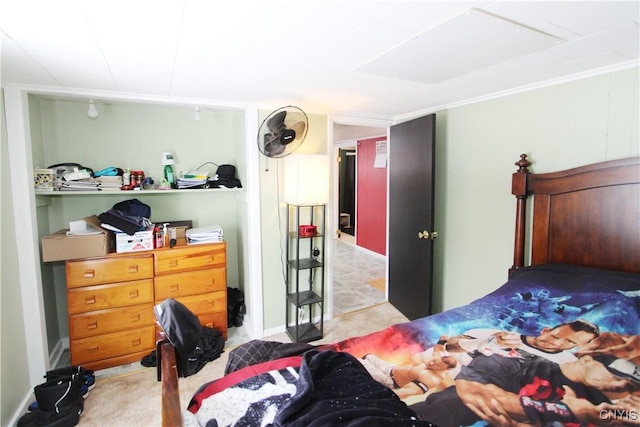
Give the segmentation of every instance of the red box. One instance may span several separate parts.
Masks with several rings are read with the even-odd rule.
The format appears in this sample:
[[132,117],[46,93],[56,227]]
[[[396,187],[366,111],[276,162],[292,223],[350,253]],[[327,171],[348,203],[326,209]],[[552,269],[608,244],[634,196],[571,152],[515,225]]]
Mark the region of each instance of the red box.
[[307,237],[316,235],[317,233],[317,226],[313,225],[300,225],[299,228],[299,236],[303,237]]

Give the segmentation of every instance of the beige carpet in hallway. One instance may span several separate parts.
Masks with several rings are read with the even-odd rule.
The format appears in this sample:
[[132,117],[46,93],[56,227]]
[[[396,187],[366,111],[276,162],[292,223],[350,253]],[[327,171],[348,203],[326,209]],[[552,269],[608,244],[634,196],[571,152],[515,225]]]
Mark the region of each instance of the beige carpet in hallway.
[[[145,368],[140,365],[140,370],[111,377],[99,378],[94,389],[90,392],[85,402],[85,409],[80,418],[79,426],[161,426],[161,390],[160,383],[156,381],[156,368]],[[383,303],[372,307],[339,315],[324,324],[325,338],[312,344],[331,343],[355,336],[364,335],[384,328],[390,325],[407,321],[408,320],[389,303]],[[201,384],[222,377],[230,349],[228,348],[219,359],[209,363],[197,374],[190,377],[179,379],[182,410],[186,407],[191,397]],[[263,338],[270,341],[290,342],[286,333]]]

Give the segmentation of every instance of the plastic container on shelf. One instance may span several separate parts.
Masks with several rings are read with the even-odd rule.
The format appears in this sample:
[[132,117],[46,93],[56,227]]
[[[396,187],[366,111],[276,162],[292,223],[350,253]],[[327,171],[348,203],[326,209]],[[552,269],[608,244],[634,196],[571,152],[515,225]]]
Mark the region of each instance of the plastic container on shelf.
[[131,185],[131,171],[128,167],[127,169],[123,174],[123,186],[127,186]]

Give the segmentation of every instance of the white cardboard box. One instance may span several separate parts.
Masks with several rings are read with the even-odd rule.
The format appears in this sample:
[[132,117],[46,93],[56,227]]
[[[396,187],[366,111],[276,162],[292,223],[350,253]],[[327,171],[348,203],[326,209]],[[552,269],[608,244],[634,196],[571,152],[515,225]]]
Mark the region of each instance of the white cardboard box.
[[129,235],[125,233],[116,233],[116,251],[117,253],[142,251],[154,249],[153,238],[153,233],[152,229],[147,231],[141,231],[137,232],[133,235]]

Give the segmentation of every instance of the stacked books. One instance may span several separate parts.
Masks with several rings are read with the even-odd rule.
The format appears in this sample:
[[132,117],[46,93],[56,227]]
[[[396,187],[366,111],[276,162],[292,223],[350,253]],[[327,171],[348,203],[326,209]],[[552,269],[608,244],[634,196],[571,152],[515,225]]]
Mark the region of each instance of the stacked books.
[[93,191],[100,190],[100,183],[96,180],[92,178],[87,179],[71,180],[70,181],[62,180],[60,188],[60,191]]
[[187,229],[185,234],[187,242],[187,244],[193,244],[214,243],[223,241],[223,231],[221,227],[217,225],[212,226]]
[[75,167],[74,166],[73,171],[64,173],[55,180],[54,184],[55,188],[61,191],[91,191],[100,190],[99,185],[99,181],[95,180],[87,169]]
[[97,179],[100,184],[100,188],[103,190],[120,190],[123,184],[121,176],[109,176],[103,175],[105,176],[101,176]]
[[192,188],[205,188],[207,185],[209,172],[196,170],[188,172],[179,177],[177,181],[177,188],[181,189]]

